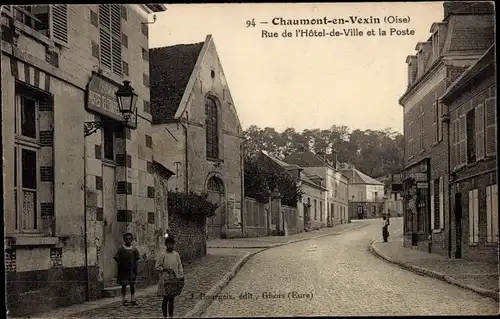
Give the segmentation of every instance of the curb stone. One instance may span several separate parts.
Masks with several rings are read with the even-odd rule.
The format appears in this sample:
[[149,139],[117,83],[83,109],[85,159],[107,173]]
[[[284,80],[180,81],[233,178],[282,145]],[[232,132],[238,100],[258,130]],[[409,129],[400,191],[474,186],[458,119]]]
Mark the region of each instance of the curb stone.
[[[213,301],[214,297],[218,295],[229,283],[248,260],[256,254],[269,249],[294,243],[333,235],[338,235],[344,232],[355,230],[368,226],[368,224],[365,224],[358,227],[354,227],[349,229],[327,234],[323,234],[309,238],[303,238],[282,243],[272,244],[264,247],[252,247],[261,249],[261,250],[250,253],[248,253],[238,261],[226,275],[205,294],[206,298],[201,300],[182,317],[188,318],[200,318]],[[209,248],[248,249],[253,248],[251,247],[211,247]]]
[[499,299],[499,292],[492,290],[485,289],[463,283],[445,274],[435,271],[412,265],[408,263],[395,260],[385,255],[372,245],[378,241],[378,239],[372,242],[369,246],[370,251],[376,256],[382,259],[392,263],[400,266],[403,268],[418,274],[423,275],[444,281],[448,283],[459,287],[465,289],[472,291],[482,296],[487,297],[494,299],[498,301]]

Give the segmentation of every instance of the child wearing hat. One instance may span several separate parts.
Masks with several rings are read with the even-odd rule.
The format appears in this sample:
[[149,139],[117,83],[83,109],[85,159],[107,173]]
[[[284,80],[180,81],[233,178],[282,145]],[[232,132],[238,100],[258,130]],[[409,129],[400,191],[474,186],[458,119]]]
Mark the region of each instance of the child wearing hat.
[[175,241],[174,237],[170,234],[166,233],[165,236],[165,243],[166,249],[160,252],[155,265],[155,269],[160,272],[157,295],[163,297],[162,308],[163,316],[172,318],[174,311],[174,300],[182,291],[184,284],[184,279],[183,268],[180,256],[174,249]]

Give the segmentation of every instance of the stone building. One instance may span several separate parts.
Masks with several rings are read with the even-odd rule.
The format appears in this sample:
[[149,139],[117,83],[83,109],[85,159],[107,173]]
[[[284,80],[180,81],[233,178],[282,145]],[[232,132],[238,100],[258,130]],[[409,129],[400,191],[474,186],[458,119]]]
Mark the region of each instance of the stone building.
[[[212,36],[208,35],[204,42],[178,45],[150,49],[151,89],[151,103],[154,127],[155,153],[159,161],[171,169],[176,175],[169,180],[168,186],[170,190],[188,193],[192,191],[196,193],[209,192],[208,200],[221,204],[215,217],[208,219],[206,227],[192,227],[186,235],[185,249],[196,249],[202,252],[201,247],[206,247],[206,236],[228,238],[242,236],[243,190],[243,133],[237,113]],[[175,230],[176,224],[169,227]]]
[[443,122],[446,109],[439,100],[446,90],[466,69],[480,58],[490,46],[495,39],[494,24],[494,8],[491,2],[454,2],[443,2],[444,16],[442,21],[433,24],[430,29],[431,36],[424,42],[416,43],[417,54],[408,56],[406,60],[408,67],[408,88],[399,101],[404,110],[404,133],[405,139],[403,181],[405,190],[404,199],[404,246],[413,246],[427,251],[430,243],[434,252],[451,255],[450,234],[450,213],[448,179],[449,174],[448,127]]
[[370,177],[357,169],[352,165],[342,163],[339,170],[342,174],[348,178],[348,188],[349,202],[348,215],[349,219],[357,219],[380,218],[383,212],[384,197],[385,185],[381,182]]
[[442,101],[448,111],[450,131],[450,182],[451,198],[450,203],[452,208],[451,221],[451,253],[456,258],[464,258],[474,260],[486,260],[498,263],[498,208],[496,114],[496,82],[495,45],[492,45],[484,55],[468,69],[450,86],[442,97]]
[[297,233],[306,230],[319,229],[327,226],[327,215],[325,210],[327,201],[327,190],[323,185],[323,178],[317,174],[311,173],[307,174],[304,168],[298,165],[285,162],[275,157],[270,155],[266,151],[261,151],[259,159],[264,165],[273,164],[275,167],[289,174],[298,184],[302,193],[302,197],[297,203],[296,209],[297,227]]
[[316,175],[320,177],[322,186],[327,190],[324,194],[325,198],[323,200],[325,204],[320,206],[320,211],[326,222],[326,225],[331,227],[339,224],[348,222],[348,178],[337,170],[337,163],[336,154],[315,154],[306,150],[301,150],[285,157],[284,161],[290,164],[294,164],[300,166],[310,179],[312,175]]
[[[2,29],[1,83],[3,123],[2,127],[4,163],[4,215],[7,303],[11,315],[20,316],[97,298],[105,287],[114,285],[115,264],[112,258],[121,241],[122,232],[129,230],[136,234],[137,244],[143,253],[149,253],[155,244],[154,231],[159,226],[155,218],[154,194],[150,192],[155,181],[146,168],[153,162],[150,129],[151,115],[145,106],[149,104],[149,66],[144,52],[148,53],[148,14],[166,10],[163,5],[43,5],[32,6],[2,5],[1,17]],[[139,98],[139,110],[124,129],[122,113],[118,112],[115,92],[124,80],[129,80]],[[93,125],[91,136],[83,133],[96,121],[107,121],[101,126]],[[141,267],[150,262],[142,260]]]

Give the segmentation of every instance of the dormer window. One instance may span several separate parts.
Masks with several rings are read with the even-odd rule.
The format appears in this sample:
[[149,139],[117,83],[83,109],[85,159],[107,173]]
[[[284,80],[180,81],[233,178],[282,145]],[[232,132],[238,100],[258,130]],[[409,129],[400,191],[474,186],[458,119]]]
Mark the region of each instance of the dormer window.
[[439,38],[439,34],[437,31],[433,34],[432,39],[433,56],[433,60],[436,60],[439,56]]
[[417,54],[417,61],[418,73],[420,77],[423,74],[424,70],[424,58],[422,49],[420,49]]

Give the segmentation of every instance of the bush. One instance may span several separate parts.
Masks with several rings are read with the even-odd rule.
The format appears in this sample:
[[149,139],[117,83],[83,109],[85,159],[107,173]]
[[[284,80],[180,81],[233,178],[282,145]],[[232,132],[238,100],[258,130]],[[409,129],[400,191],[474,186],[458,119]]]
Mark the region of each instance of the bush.
[[219,204],[211,202],[207,200],[208,194],[197,194],[191,191],[187,194],[173,191],[168,191],[168,209],[170,214],[176,215],[186,220],[195,221],[201,221],[214,216]]
[[282,196],[281,203],[291,207],[295,207],[301,198],[302,194],[301,188],[297,186],[297,181],[289,174],[280,168],[272,165],[267,165],[263,161],[259,161],[256,157],[249,157],[245,159],[244,168],[244,180],[245,196],[247,196],[255,199],[259,202],[266,203],[269,201],[270,193],[277,188]]

